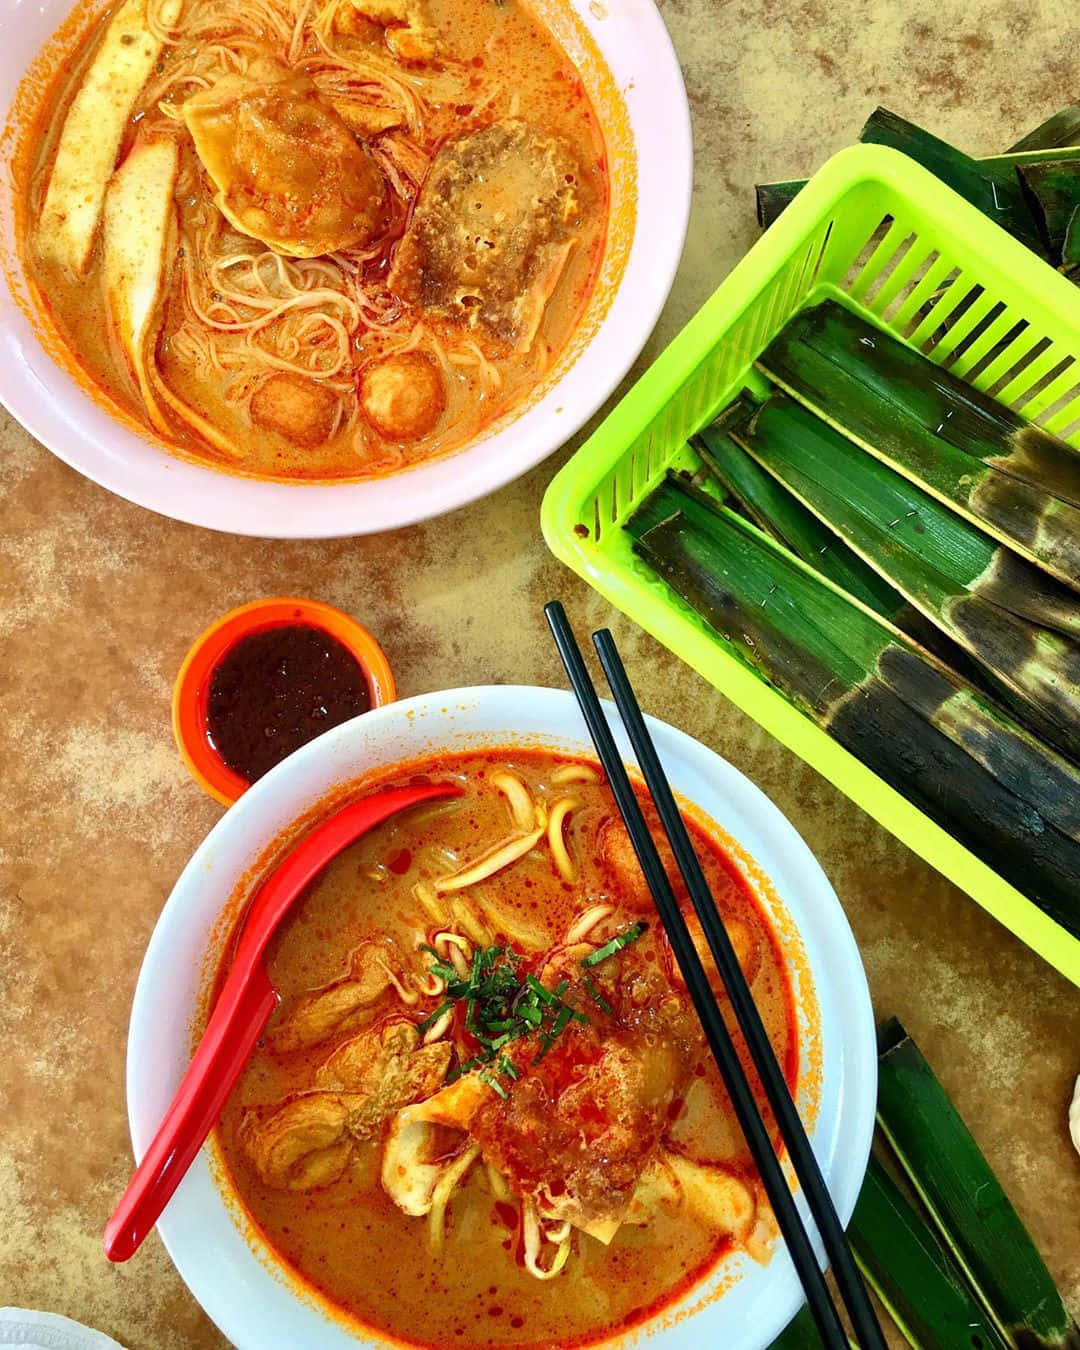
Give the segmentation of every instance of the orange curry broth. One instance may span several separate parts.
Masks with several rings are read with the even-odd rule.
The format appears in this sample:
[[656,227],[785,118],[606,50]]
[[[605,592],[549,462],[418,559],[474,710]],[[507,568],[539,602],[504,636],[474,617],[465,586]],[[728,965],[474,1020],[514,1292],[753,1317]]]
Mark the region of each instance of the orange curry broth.
[[[81,0],[49,43],[47,69],[35,69],[21,88],[7,136],[15,136],[16,230],[19,252],[31,293],[26,308],[48,351],[99,404],[142,437],[149,435],[183,457],[232,474],[281,481],[354,481],[381,476],[456,451],[516,415],[535,398],[568,353],[592,297],[604,261],[610,203],[608,154],[602,131],[579,72],[546,27],[521,0],[427,0],[447,56],[471,71],[466,104],[436,104],[426,148],[432,154],[445,140],[507,115],[520,102],[522,116],[563,137],[575,154],[590,207],[584,212],[579,241],[545,310],[539,333],[551,352],[545,362],[535,350],[522,356],[489,351],[502,383],[494,392],[467,366],[456,366],[446,389],[447,409],[434,431],[411,443],[386,440],[358,412],[354,425],[317,445],[299,445],[240,414],[222,394],[227,378],[208,379],[204,364],[182,363],[159,341],[158,364],[175,393],[243,449],[239,459],[226,456],[171,413],[173,435],[165,437],[149,423],[136,385],[105,313],[102,293],[100,224],[87,276],[79,280],[37,257],[33,233],[64,117],[115,6]],[[404,334],[418,318],[445,347],[464,336],[450,321],[408,309]],[[381,355],[385,339],[361,329],[353,359],[356,374]],[[176,263],[164,295],[162,337],[167,338],[175,322],[182,279]],[[119,164],[133,144],[137,122],[147,111],[139,101],[121,147]],[[399,239],[395,235],[373,269],[384,275]],[[194,164],[196,155],[185,134],[181,160]],[[466,108],[483,108],[483,117],[471,122]],[[243,1],[222,0],[223,13]],[[346,409],[355,393],[341,394]],[[412,211],[399,203],[398,218]]]
[[[622,1226],[609,1248],[578,1233],[566,1269],[552,1281],[538,1281],[523,1268],[519,1206],[496,1200],[479,1163],[450,1201],[445,1251],[437,1256],[428,1247],[427,1220],[403,1215],[378,1183],[378,1140],[358,1146],[351,1168],[326,1190],[278,1191],[261,1181],[239,1137],[245,1108],[277,1103],[311,1087],[315,1068],[358,1027],[307,1050],[276,1055],[269,1044],[297,996],[343,978],[349,951],[368,938],[383,940],[405,968],[418,924],[432,934],[431,922],[411,899],[410,886],[459,865],[439,850],[449,847],[460,862],[476,857],[509,830],[505,799],[488,780],[496,768],[511,768],[537,797],[549,801],[570,791],[583,803],[568,819],[565,838],[579,873],[573,885],[560,879],[543,842],[524,859],[474,888],[489,909],[536,933],[538,948],[559,942],[571,922],[600,894],[611,895],[618,882],[596,848],[597,833],[617,814],[607,784],[551,786],[550,773],[559,763],[580,763],[543,751],[517,748],[431,758],[364,781],[364,792],[421,780],[461,781],[467,797],[395,818],[346,850],[309,889],[271,945],[267,968],[283,1000],[226,1107],[215,1137],[220,1163],[254,1231],[286,1267],[289,1279],[334,1317],[404,1345],[472,1350],[498,1345],[516,1350],[584,1346],[626,1331],[664,1311],[698,1286],[732,1248],[730,1239],[690,1213],[658,1211],[646,1227]],[[798,1073],[797,1023],[792,984],[776,938],[750,884],[717,840],[690,816],[688,822],[720,911],[750,925],[759,948],[754,994],[793,1091]],[[754,1185],[755,1172],[716,1070],[702,1044],[687,1087],[670,1112],[680,1151],[702,1162],[715,1163]],[[659,943],[659,930],[642,879],[639,909]],[[372,1024],[399,1007],[395,1000],[372,1009]],[[382,863],[390,881],[375,884],[366,875]],[[438,1004],[437,997],[405,1012],[418,1018]]]

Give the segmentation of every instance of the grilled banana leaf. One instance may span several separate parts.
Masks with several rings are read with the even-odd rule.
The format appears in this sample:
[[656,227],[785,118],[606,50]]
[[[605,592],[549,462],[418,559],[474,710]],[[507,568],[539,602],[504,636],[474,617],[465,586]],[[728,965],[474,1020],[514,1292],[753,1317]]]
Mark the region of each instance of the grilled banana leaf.
[[1047,256],[1048,246],[1038,215],[1029,202],[1014,168],[976,160],[916,125],[883,108],[877,108],[865,124],[859,138],[863,142],[885,145],[898,150],[915,160],[963,197],[1041,256]]
[[735,438],[776,479],[886,581],[982,666],[1021,718],[1080,764],[1080,613],[1080,602],[1074,593],[1017,556],[851,442],[804,407],[781,395],[768,402]]
[[1074,104],[1055,114],[1035,128],[1009,148],[1009,153],[1032,152],[1063,147],[1080,145],[1080,104]]
[[743,658],[856,756],[991,865],[1072,932],[1080,935],[1080,898],[1074,881],[1080,870],[1080,773],[908,639],[830,586],[740,518],[671,475],[627,522],[637,553]]
[[906,598],[787,490],[743,448],[744,434],[739,426],[726,434],[717,424],[705,428],[692,442],[708,470],[751,521],[846,593],[898,627],[972,683],[985,685],[984,673],[943,631],[924,617]]
[[1065,1308],[1060,1295],[1035,1246],[957,1110],[914,1042],[894,1019],[879,1031],[878,1125],[963,1271],[1009,1344],[1020,1350],[1080,1350],[1080,1332]]
[[1023,419],[836,302],[828,300],[798,314],[761,354],[757,364],[763,373],[839,431],[960,514],[1073,589],[1080,591],[1080,457],[1067,444]]
[[1021,177],[1038,202],[1042,210],[1051,247],[1051,256],[1055,261],[1061,257],[1072,216],[1080,206],[1080,158],[1064,158],[1023,163],[1017,167]]

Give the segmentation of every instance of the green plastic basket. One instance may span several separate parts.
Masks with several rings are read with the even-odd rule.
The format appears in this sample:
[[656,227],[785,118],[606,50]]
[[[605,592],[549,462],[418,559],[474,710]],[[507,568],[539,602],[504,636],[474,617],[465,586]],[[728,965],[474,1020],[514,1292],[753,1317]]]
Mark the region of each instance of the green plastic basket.
[[797,310],[829,293],[881,323],[935,361],[1080,448],[1080,291],[909,158],[886,147],[858,146],[839,153],[820,171],[552,482],[543,501],[542,524],[547,543],[557,556],[957,885],[1072,981],[1080,986],[1080,943],[1005,880],[851,755],[729,652],[701,620],[634,556],[620,524],[670,467],[695,469],[699,461],[686,442],[744,386],[757,387],[751,363]]

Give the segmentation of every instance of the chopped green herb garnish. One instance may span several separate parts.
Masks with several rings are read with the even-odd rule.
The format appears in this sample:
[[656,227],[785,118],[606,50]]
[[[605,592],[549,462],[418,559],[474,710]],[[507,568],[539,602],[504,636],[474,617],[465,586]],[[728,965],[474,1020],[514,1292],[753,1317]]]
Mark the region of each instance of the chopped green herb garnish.
[[[572,1022],[589,1025],[589,1016],[564,998],[571,989],[571,979],[563,978],[550,990],[534,974],[519,975],[519,968],[525,958],[509,946],[474,947],[467,975],[463,977],[425,943],[420,948],[434,959],[429,970],[446,982],[445,1001],[416,1025],[421,1033],[459,1003],[464,1003],[464,1027],[479,1047],[477,1054],[454,1067],[446,1076],[449,1083],[474,1069],[484,1069],[480,1076],[504,1097],[507,1090],[489,1073],[489,1068],[512,1083],[520,1077],[520,1070],[502,1051],[514,1041],[536,1035],[539,1049],[533,1063],[539,1062]],[[589,966],[628,945],[645,930],[645,923],[633,925],[582,963]],[[612,1009],[586,975],[585,990],[600,1009],[610,1014]]]
[[418,1032],[422,1033],[437,1021],[447,1012],[453,1009],[454,1005],[453,1000],[447,1000],[434,1011],[417,1024],[416,1029]]
[[508,1099],[509,1094],[505,1087],[501,1084],[493,1076],[486,1072],[481,1072],[479,1075],[480,1080],[490,1087],[504,1100]]
[[647,929],[647,925],[643,920],[631,925],[581,961],[582,966],[588,968],[592,967],[611,957],[641,937]]
[[547,988],[531,974],[527,976],[527,984],[541,1001],[549,1005],[554,1005],[559,1001],[554,993]]
[[460,1063],[449,1071],[446,1080],[448,1084],[453,1082],[471,1070],[479,1067],[487,1061],[479,1057],[474,1057]]
[[590,976],[586,975],[583,982],[585,989],[589,996],[600,1009],[603,1012],[610,1015],[613,1010],[611,1005],[603,996]]

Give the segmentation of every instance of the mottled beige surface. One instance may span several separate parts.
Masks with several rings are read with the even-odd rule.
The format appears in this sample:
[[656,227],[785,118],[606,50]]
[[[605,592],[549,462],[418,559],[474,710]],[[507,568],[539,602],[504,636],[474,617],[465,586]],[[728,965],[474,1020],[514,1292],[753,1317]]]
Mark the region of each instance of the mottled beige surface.
[[[136,1350],[176,1350],[224,1343],[180,1284],[155,1236],[128,1267],[111,1268],[101,1256],[100,1230],[130,1166],[122,1093],[127,1011],[142,951],[171,883],[220,810],[190,783],[174,752],[167,718],[170,683],[191,638],[224,608],[275,591],[311,594],[354,612],[381,636],[404,693],[483,681],[557,683],[560,673],[541,621],[541,603],[559,594],[582,629],[610,622],[650,707],[717,748],[768,792],[816,849],[849,914],[862,949],[879,1014],[899,1014],[928,1053],[1003,1180],[1075,1309],[1080,1305],[1080,1162],[1067,1145],[1064,1108],[1080,1061],[1080,1001],[1075,991],[990,919],[549,558],[539,538],[536,510],[560,456],[487,502],[386,539],[284,545],[213,535],[157,517],[108,495],[56,461],[0,412],[2,646],[0,740],[4,799],[0,867],[0,1301],[42,1306],[95,1324]],[[689,245],[674,293],[646,357],[673,335],[754,238],[753,182],[802,174],[852,137],[876,102],[916,116],[975,151],[992,151],[1080,92],[1074,26],[1061,0],[1017,6],[1005,0],[923,0],[871,7],[856,0],[666,0],[665,14],[684,63],[695,114],[697,185]]]

